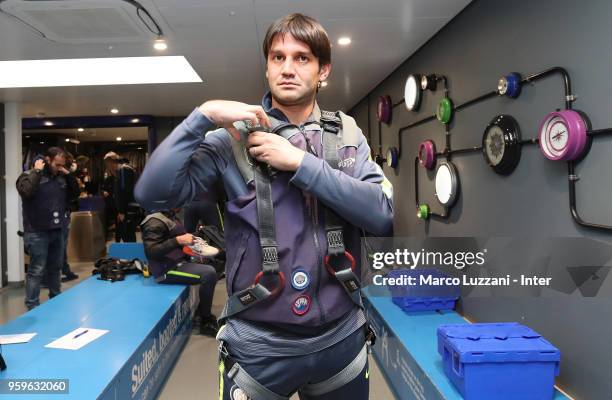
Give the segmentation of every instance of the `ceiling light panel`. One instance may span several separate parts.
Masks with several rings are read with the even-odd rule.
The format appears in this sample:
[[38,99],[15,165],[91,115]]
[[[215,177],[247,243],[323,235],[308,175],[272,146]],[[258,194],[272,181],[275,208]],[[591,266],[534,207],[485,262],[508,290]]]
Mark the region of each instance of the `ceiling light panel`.
[[155,57],[92,58],[87,59],[30,60],[10,61],[0,61],[0,88],[50,87],[137,84],[174,83],[203,82],[184,56],[159,56]]

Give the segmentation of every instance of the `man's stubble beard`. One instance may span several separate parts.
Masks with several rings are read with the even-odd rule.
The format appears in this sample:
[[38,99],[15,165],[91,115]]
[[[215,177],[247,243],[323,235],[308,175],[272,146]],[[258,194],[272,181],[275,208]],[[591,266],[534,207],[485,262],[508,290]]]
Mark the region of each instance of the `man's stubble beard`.
[[276,102],[282,106],[288,107],[292,106],[303,105],[307,106],[311,105],[316,97],[316,88],[310,91],[295,99],[289,100],[283,99],[276,95],[275,90],[271,90],[271,94],[273,98]]

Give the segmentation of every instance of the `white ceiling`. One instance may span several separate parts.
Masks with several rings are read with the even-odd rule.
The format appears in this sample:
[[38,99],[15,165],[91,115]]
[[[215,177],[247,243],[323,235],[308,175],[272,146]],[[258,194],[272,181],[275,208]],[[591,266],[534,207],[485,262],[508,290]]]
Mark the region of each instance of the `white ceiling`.
[[[335,45],[332,52],[332,73],[328,86],[320,94],[320,101],[327,109],[345,109],[351,107],[456,15],[470,0],[233,0],[139,0],[162,26],[170,47],[162,55],[184,55],[205,83],[73,87],[55,88],[0,89],[0,102],[22,102],[24,117],[31,117],[39,113],[55,116],[106,115],[111,107],[118,107],[121,114],[148,114],[160,116],[186,115],[195,107],[208,99],[223,98],[258,104],[265,88],[264,67],[261,44],[266,29],[275,19],[292,12],[302,12],[318,19],[327,30],[334,44],[340,36],[351,36],[352,44],[346,47]],[[161,54],[152,49],[153,34],[140,33],[138,41],[105,40],[101,43],[68,44],[49,41],[38,36],[28,28],[4,15],[0,15],[0,60],[149,56]],[[105,0],[106,3],[123,3],[119,0]]]
[[147,141],[148,135],[148,129],[145,127],[122,127],[120,128],[87,128],[83,132],[79,132],[75,129],[55,129],[35,130],[30,131],[26,130],[22,131],[24,136],[51,135],[77,139],[83,142],[115,142],[117,137],[122,137],[122,142],[141,141]]

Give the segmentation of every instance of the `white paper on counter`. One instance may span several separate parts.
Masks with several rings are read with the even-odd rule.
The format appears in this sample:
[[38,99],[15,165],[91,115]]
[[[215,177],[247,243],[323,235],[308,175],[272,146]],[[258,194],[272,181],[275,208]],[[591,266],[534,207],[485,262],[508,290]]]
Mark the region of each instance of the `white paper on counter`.
[[[109,332],[108,330],[104,330],[82,327],[76,329],[48,344],[44,347],[71,350],[77,350],[100,337]],[[77,338],[75,336],[87,330],[88,331]]]
[[37,333],[24,333],[22,334],[16,334],[0,335],[0,345],[16,344],[21,343],[26,343],[30,341]]

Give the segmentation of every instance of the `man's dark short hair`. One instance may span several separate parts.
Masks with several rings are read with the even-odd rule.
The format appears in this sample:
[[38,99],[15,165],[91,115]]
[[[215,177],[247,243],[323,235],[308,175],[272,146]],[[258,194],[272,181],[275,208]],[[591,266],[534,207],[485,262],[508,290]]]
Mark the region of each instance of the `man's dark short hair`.
[[286,16],[276,21],[268,28],[263,44],[263,51],[266,61],[274,38],[278,35],[290,34],[297,40],[307,44],[315,57],[319,59],[319,66],[327,65],[331,63],[331,44],[327,33],[320,23],[311,17],[299,13],[295,13]]
[[44,155],[50,159],[51,160],[58,156],[62,156],[66,157],[66,151],[59,147],[49,147],[46,151]]

